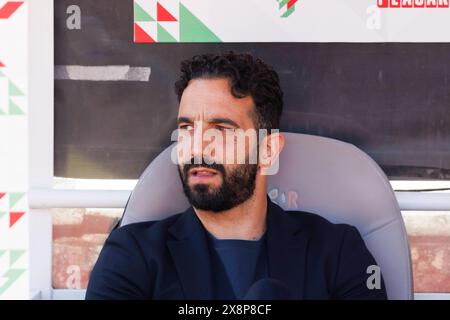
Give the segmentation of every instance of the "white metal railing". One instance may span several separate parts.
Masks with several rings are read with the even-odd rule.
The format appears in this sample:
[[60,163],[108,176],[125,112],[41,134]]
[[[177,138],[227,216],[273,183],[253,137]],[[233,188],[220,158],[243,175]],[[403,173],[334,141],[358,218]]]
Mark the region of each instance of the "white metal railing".
[[[66,208],[124,208],[131,193],[131,190],[68,190],[37,188],[32,188],[28,194],[29,204],[30,208],[35,209]],[[405,192],[395,192],[401,211],[450,211],[450,193],[412,192]]]
[[29,190],[28,197],[29,207],[33,209],[69,208],[124,208],[131,192],[131,190],[66,190],[37,188]]
[[395,192],[395,194],[401,210],[404,211],[450,211],[450,193],[436,192],[437,193],[425,192]]

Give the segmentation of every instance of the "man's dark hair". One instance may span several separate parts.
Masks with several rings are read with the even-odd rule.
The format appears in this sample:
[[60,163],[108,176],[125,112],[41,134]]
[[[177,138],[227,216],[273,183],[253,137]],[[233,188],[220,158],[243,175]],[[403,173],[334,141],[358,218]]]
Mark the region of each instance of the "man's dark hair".
[[180,102],[182,95],[190,80],[198,78],[226,78],[230,80],[231,92],[234,97],[241,98],[248,96],[252,97],[255,104],[255,124],[258,129],[268,129],[270,134],[270,129],[278,129],[283,106],[283,93],[279,81],[279,77],[272,67],[268,65],[259,58],[255,58],[250,54],[229,52],[222,54],[208,54],[196,55],[190,59],[182,61],[181,66],[181,75],[179,79],[175,84],[175,91]]

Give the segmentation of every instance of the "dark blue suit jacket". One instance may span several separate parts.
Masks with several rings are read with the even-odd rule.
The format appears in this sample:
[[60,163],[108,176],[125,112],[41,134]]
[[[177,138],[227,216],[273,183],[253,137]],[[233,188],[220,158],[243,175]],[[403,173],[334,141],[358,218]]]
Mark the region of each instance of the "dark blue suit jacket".
[[[205,229],[191,207],[184,212],[161,221],[138,223],[125,226],[113,231],[106,242],[91,275],[85,299],[213,299],[212,279],[214,272],[211,267],[211,263]],[[368,266],[376,264],[356,228],[342,224],[333,224],[321,217],[307,212],[291,211],[286,212],[268,199],[267,226],[266,236],[269,277],[283,282],[289,289],[295,299],[386,299],[386,293],[383,281],[381,289],[368,289],[366,283],[369,276],[366,272]]]

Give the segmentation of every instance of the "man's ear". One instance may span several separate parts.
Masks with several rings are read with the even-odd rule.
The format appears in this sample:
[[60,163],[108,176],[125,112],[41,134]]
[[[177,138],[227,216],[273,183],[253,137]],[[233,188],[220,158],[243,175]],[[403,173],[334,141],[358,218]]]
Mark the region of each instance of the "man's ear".
[[264,137],[261,141],[259,149],[259,167],[261,175],[272,175],[278,172],[279,157],[284,147],[285,141],[284,135],[277,131],[270,134]]

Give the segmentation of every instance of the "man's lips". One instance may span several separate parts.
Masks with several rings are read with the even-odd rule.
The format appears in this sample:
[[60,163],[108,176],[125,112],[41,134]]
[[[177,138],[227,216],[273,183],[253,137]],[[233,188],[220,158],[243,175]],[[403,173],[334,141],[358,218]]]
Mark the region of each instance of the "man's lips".
[[197,167],[190,169],[188,172],[188,179],[190,184],[210,184],[217,183],[217,177],[219,177],[219,173],[221,172],[213,169],[202,167]]
[[189,175],[193,177],[199,177],[197,178],[206,177],[204,178],[212,177],[218,174],[218,171],[212,169],[200,167],[198,167],[189,170]]

